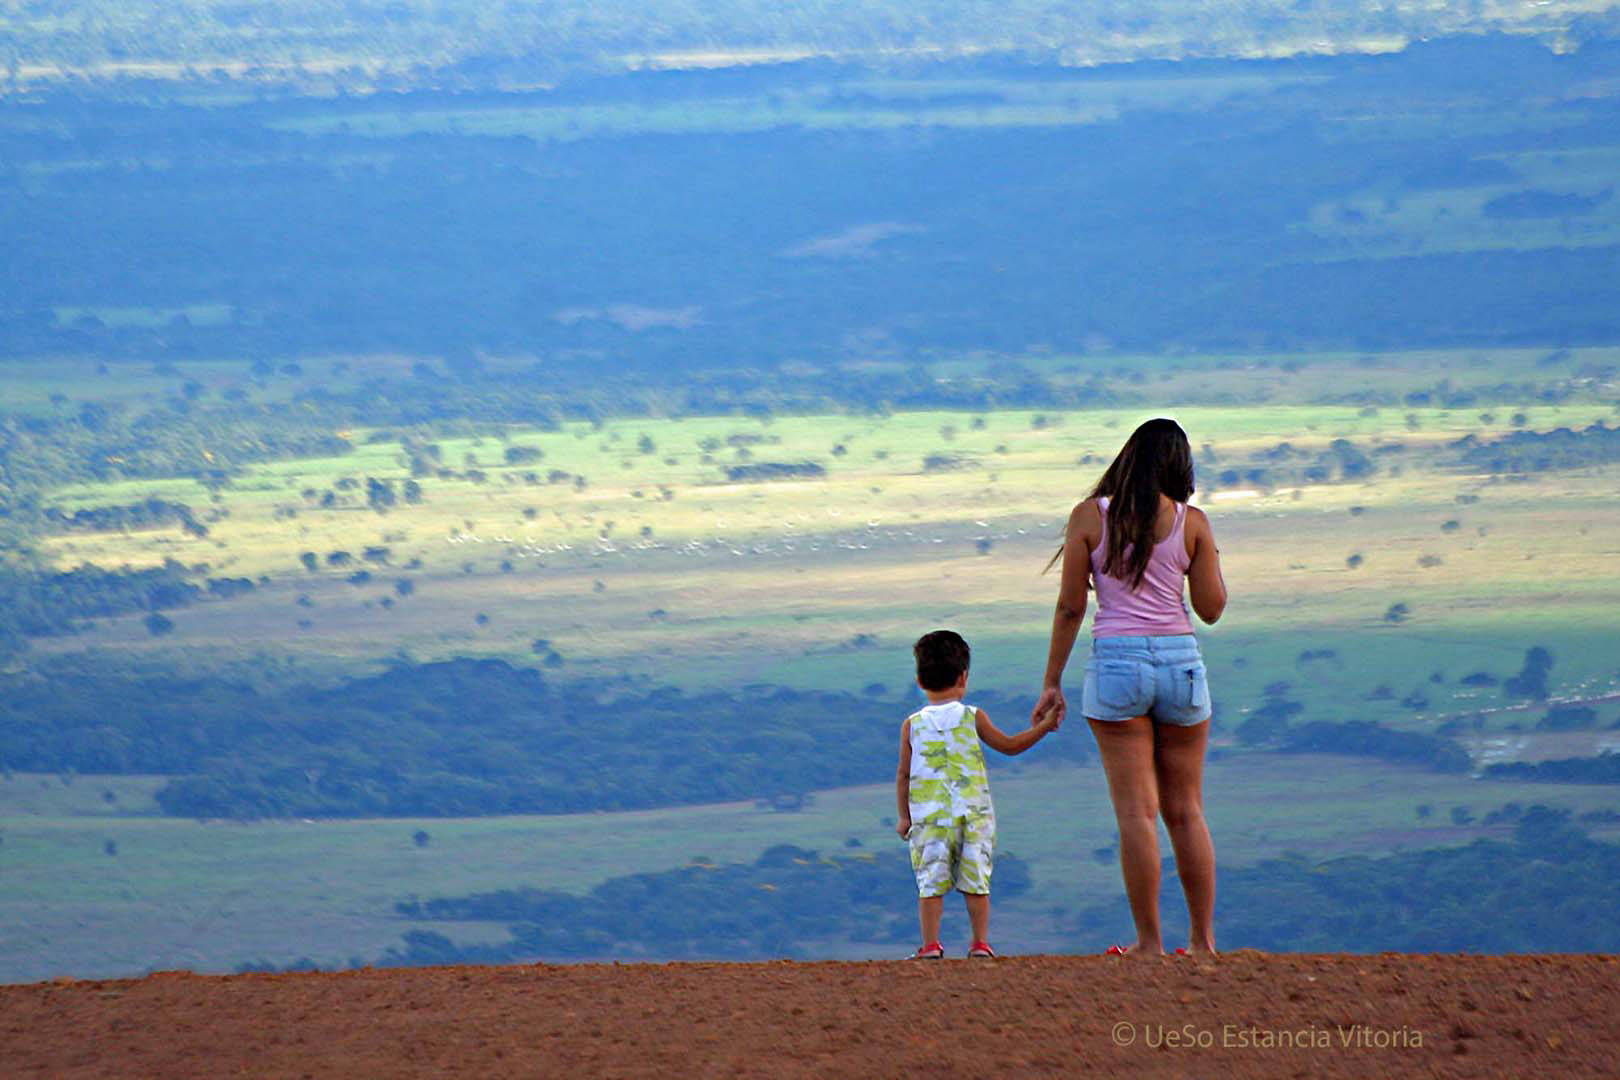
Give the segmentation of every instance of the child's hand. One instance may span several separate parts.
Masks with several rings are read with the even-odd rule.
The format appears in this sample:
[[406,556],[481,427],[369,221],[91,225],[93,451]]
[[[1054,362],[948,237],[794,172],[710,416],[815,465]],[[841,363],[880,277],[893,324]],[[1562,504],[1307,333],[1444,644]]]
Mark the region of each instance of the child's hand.
[[908,815],[900,817],[896,824],[896,831],[901,838],[906,838],[912,826],[911,818]]
[[1066,712],[1066,703],[1060,687],[1048,687],[1043,690],[1031,714],[1031,726],[1040,727],[1043,719],[1049,715],[1051,719],[1050,729],[1054,730],[1059,727]]

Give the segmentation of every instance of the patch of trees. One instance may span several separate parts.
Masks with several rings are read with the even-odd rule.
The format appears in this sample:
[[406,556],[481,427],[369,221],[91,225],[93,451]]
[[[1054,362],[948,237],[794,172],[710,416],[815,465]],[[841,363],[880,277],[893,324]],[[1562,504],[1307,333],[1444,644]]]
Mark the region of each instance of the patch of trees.
[[1217,472],[1212,464],[1205,476],[1213,474],[1214,486],[1227,488],[1249,486],[1265,490],[1277,487],[1363,480],[1377,473],[1377,463],[1368,453],[1348,439],[1340,438],[1332,441],[1327,448],[1313,451],[1297,447],[1286,441],[1244,458],[1222,459],[1223,467]]
[[393,481],[368,476],[365,480],[368,506],[379,512],[384,512],[396,504],[397,498]]
[[153,497],[125,506],[110,506],[82,508],[70,514],[56,507],[48,507],[43,513],[47,527],[57,531],[117,532],[149,530],[177,524],[188,534],[200,537],[208,536],[208,528],[196,520],[189,505]]
[[[1495,474],[1511,474],[1586,467],[1620,461],[1620,429],[1598,423],[1577,432],[1563,427],[1549,432],[1520,431],[1490,441],[1471,434],[1449,444],[1434,460],[1450,467]],[[1218,472],[1213,464],[1200,476],[1213,476],[1213,487],[1251,486],[1264,490],[1282,486],[1363,480],[1377,474],[1381,463],[1373,456],[1398,457],[1409,449],[1397,442],[1375,448],[1372,454],[1341,437],[1323,451],[1309,451],[1284,442],[1244,458],[1223,458]],[[1458,521],[1444,523],[1441,530],[1454,533],[1461,527]]]
[[1344,754],[1424,767],[1432,771],[1447,773],[1468,772],[1472,762],[1465,748],[1451,737],[1393,729],[1372,721],[1290,723],[1305,710],[1304,704],[1288,697],[1290,684],[1278,681],[1265,687],[1262,700],[1240,723],[1234,735],[1245,746],[1273,749],[1282,752]]
[[543,452],[538,448],[514,445],[504,448],[503,455],[505,465],[514,466],[539,463],[543,458]]
[[1550,651],[1543,646],[1537,645],[1527,651],[1520,671],[1503,682],[1503,691],[1509,697],[1530,699],[1540,701],[1545,700],[1549,694],[1548,678],[1554,663],[1554,658]]
[[1452,444],[1461,465],[1471,470],[1500,474],[1518,474],[1604,465],[1620,461],[1620,427],[1610,427],[1600,422],[1578,431],[1562,427],[1546,432],[1518,431],[1494,440],[1482,441],[1472,434]]
[[1235,735],[1239,742],[1249,746],[1275,745],[1287,732],[1289,721],[1304,711],[1303,703],[1287,697],[1292,685],[1282,680],[1268,684],[1263,690],[1261,702],[1250,711],[1236,729]]
[[1557,759],[1533,763],[1522,762],[1498,763],[1487,766],[1484,774],[1490,779],[1507,779],[1551,783],[1588,784],[1620,784],[1620,754],[1609,752],[1594,757]]
[[[536,888],[396,903],[398,913],[420,922],[477,921],[507,923],[512,940],[494,945],[459,945],[431,929],[406,933],[403,948],[390,949],[384,964],[493,963],[544,957],[721,957],[739,959],[805,955],[806,946],[834,942],[903,942],[915,935],[915,887],[908,857],[898,844],[880,856],[860,851],[832,856],[786,844],[767,849],[754,863],[718,865],[704,860],[676,870],[623,876],[602,883],[583,896]],[[1014,854],[997,852],[993,893],[1003,900],[1027,893],[1033,882],[1028,865]]]
[[[477,815],[635,809],[704,802],[795,797],[820,788],[871,782],[889,774],[893,735],[908,708],[841,693],[806,693],[766,686],[691,694],[665,689],[603,697],[600,683],[560,683],[497,660],[465,660],[396,666],[384,674],[327,687],[293,686],[271,694],[221,680],[74,671],[70,694],[57,681],[0,680],[0,765],[21,771],[165,774],[174,777],[156,796],[167,814],[211,818]],[[1044,743],[1035,755],[1085,761],[1091,751],[1081,739]],[[993,715],[1027,715],[1029,703],[975,695]]]
[[222,599],[228,599],[250,593],[256,588],[256,583],[252,579],[244,577],[234,578],[209,578],[206,582],[206,590],[209,595]]
[[43,573],[0,566],[0,634],[10,633],[25,638],[75,633],[86,620],[138,612],[153,612],[186,606],[203,594],[203,589],[189,580],[195,570],[170,558],[160,567],[111,571],[87,564],[67,572]]
[[1344,754],[1424,767],[1432,771],[1446,773],[1465,773],[1471,769],[1471,759],[1465,748],[1453,739],[1442,736],[1392,729],[1371,721],[1351,721],[1342,723],[1312,722],[1292,727],[1281,737],[1278,749],[1290,752]]
[[1610,199],[1614,192],[1612,187],[1590,196],[1533,189],[1508,193],[1489,200],[1480,208],[1484,217],[1499,219],[1546,218],[1555,219],[1590,215]]
[[[332,433],[329,420],[314,421],[291,406],[262,410],[229,401],[177,409],[171,401],[140,407],[131,402],[112,403],[84,402],[77,409],[46,417],[0,417],[0,495],[8,488],[25,494],[65,484],[113,481],[121,479],[191,476],[212,487],[224,486],[241,466],[258,462],[304,457],[328,457],[346,454],[353,448],[347,439]],[[153,512],[149,505],[143,511],[121,507],[126,519]],[[106,508],[101,517],[112,523],[121,508]],[[163,512],[179,516],[178,503]]]
[[761,462],[727,466],[725,472],[729,482],[743,482],[803,478],[820,478],[826,475],[826,467],[814,462],[791,463],[771,462]]
[[[1620,948],[1620,921],[1614,920],[1612,899],[1620,890],[1620,845],[1595,841],[1569,822],[1567,813],[1536,805],[1519,814],[1511,840],[1479,840],[1469,845],[1373,857],[1356,856],[1320,861],[1289,853],[1249,867],[1222,867],[1216,915],[1224,947],[1307,952],[1613,952]],[[1073,924],[1081,942],[1111,941],[1132,924],[1123,899],[1084,909]],[[1165,925],[1186,925],[1178,890],[1165,894]]]
[[1559,732],[1591,729],[1597,726],[1598,718],[1596,710],[1588,706],[1565,704],[1552,706],[1536,724],[1536,730]]

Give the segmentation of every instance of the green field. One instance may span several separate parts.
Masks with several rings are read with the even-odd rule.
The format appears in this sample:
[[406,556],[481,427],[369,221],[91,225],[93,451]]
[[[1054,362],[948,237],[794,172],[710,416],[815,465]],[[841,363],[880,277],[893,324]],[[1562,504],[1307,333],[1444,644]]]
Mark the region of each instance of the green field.
[[[247,959],[286,963],[304,955],[325,965],[374,960],[412,925],[391,910],[395,900],[530,886],[580,892],[617,874],[672,869],[702,857],[717,862],[750,861],[771,844],[790,843],[831,854],[850,854],[852,837],[866,851],[885,852],[899,844],[882,819],[893,813],[891,784],[821,792],[803,812],[780,813],[734,804],[631,813],[539,817],[234,824],[87,813],[92,803],[41,807],[36,791],[117,791],[130,800],[139,784],[124,778],[76,777],[69,789],[57,778],[17,774],[0,782],[0,922],[0,978],[24,982],[70,970],[82,976],[178,967],[224,971]],[[1511,830],[1452,825],[1448,811],[1462,805],[1479,816],[1510,801],[1582,811],[1617,808],[1613,788],[1486,782],[1369,764],[1349,757],[1266,755],[1212,762],[1207,780],[1209,816],[1223,866],[1240,866],[1290,851],[1317,858],[1461,843]],[[1111,898],[1119,889],[1116,865],[1094,851],[1113,844],[1114,828],[1100,771],[1035,765],[1021,768],[992,761],[999,822],[998,847],[1031,863],[1034,889],[997,907],[998,943],[1012,951],[1064,951],[1066,943],[1053,924],[1067,912]],[[435,927],[460,942],[503,940],[501,926],[471,923]],[[882,956],[884,947],[829,943],[828,954]],[[1089,738],[1083,728],[1066,728],[1054,738]],[[411,840],[418,828],[431,836],[425,847]]]
[[[1500,476],[1457,469],[1455,442],[1614,421],[1615,387],[1597,377],[1618,351],[1587,348],[1548,358],[1547,350],[1163,358],[1164,374],[1134,378],[1131,358],[1033,357],[1030,365],[1105,385],[1121,402],[1108,408],[615,419],[548,430],[482,425],[477,433],[348,429],[349,454],[248,465],[215,491],[190,477],[57,487],[45,502],[68,512],[158,497],[190,504],[210,535],[190,538],[178,529],[49,535],[42,551],[58,567],[207,563],[206,574],[268,579],[249,595],[172,610],[174,632],[154,638],[136,616],[101,620],[80,636],[36,639],[31,654],[40,664],[115,663],[148,670],[251,672],[273,681],[371,670],[387,657],[496,656],[535,665],[538,637],[563,657],[563,678],[635,676],[692,690],[757,682],[856,691],[877,682],[892,696],[910,682],[909,642],[927,626],[956,625],[975,643],[975,686],[1025,696],[1036,690],[1056,578],[1041,573],[1064,515],[1140,419],[1168,412],[1189,429],[1233,598],[1227,618],[1203,634],[1219,711],[1209,809],[1223,866],[1238,867],[1289,850],[1315,858],[1461,843],[1491,830],[1453,824],[1449,811],[1541,802],[1578,812],[1616,808],[1613,788],[1507,783],[1421,772],[1366,759],[1253,752],[1233,740],[1236,725],[1280,681],[1315,720],[1368,720],[1428,734],[1448,725],[1479,763],[1591,755],[1620,745],[1612,613],[1620,599],[1614,464]],[[15,979],[312,958],[326,964],[376,959],[411,925],[391,912],[395,900],[532,885],[581,892],[614,875],[674,868],[695,858],[746,862],[781,841],[828,852],[887,850],[888,760],[872,762],[873,786],[823,791],[800,813],[773,813],[745,804],[552,817],[231,823],[157,817],[151,798],[163,778],[13,776],[0,782],[0,974]],[[999,939],[1013,950],[1063,950],[1064,916],[1117,893],[1110,813],[1096,768],[1041,765],[995,765],[1002,848],[1030,861],[1035,890],[998,908]],[[1516,703],[1464,676],[1510,677],[1536,644],[1554,653],[1554,699],[1592,703],[1600,724],[1574,733],[1535,730],[1547,704]],[[201,362],[161,374],[118,373],[124,395],[161,394],[178,379],[259,390],[238,368]],[[1365,479],[1302,481],[1297,469],[1345,438],[1377,462]],[[367,508],[367,477],[403,484],[426,443],[447,473],[420,475],[421,504]],[[730,480],[727,468],[772,463],[820,465],[824,474],[758,482]],[[994,360],[949,356],[928,371],[935,379],[991,379]],[[368,360],[332,372],[315,363],[275,391],[291,402],[299,379],[362,378]],[[45,410],[59,381],[26,367],[16,376]],[[1278,470],[1261,483],[1221,481],[1223,470],[1270,461]],[[461,942],[501,940],[500,926],[437,927]],[[1467,405],[1406,404],[1421,394],[1473,396]],[[882,955],[880,946],[826,942],[828,953]],[[512,447],[539,451],[539,461],[507,466]],[[351,552],[354,566],[327,566],[332,551]],[[1058,737],[1089,739],[1077,722]]]
[[[418,660],[471,654],[534,662],[530,642],[546,638],[576,676],[614,675],[631,663],[649,678],[689,687],[767,681],[802,687],[905,686],[907,643],[927,624],[957,624],[980,646],[980,684],[1015,693],[1035,687],[1056,579],[1041,574],[1064,516],[1138,421],[1161,412],[1179,417],[1199,451],[1202,504],[1215,521],[1234,602],[1207,642],[1222,698],[1241,710],[1271,681],[1297,680],[1342,714],[1428,729],[1450,716],[1486,714],[1482,733],[1537,718],[1457,680],[1477,671],[1510,676],[1531,644],[1553,649],[1561,692],[1593,699],[1617,692],[1620,676],[1600,634],[1616,602],[1614,466],[1499,476],[1461,472],[1443,459],[1452,442],[1613,421],[1613,392],[1592,384],[1552,405],[1538,400],[1545,352],[1172,360],[1174,382],[1129,383],[1138,403],[1080,411],[911,412],[882,415],[617,419],[547,431],[495,427],[479,437],[354,430],[347,455],[251,465],[214,493],[192,478],[68,486],[48,495],[64,511],[158,497],[192,505],[210,535],[193,539],[176,528],[130,533],[60,533],[44,543],[58,567],[207,563],[211,575],[269,579],[251,595],[174,611],[175,632],[153,639],[136,617],[100,621],[89,634],[37,643],[42,656],[118,649],[152,662],[206,656],[223,665],[283,654],[365,663],[400,651]],[[1310,460],[1341,438],[1370,453],[1378,466],[1363,480],[1220,482],[1232,463]],[[402,485],[410,476],[403,438],[435,443],[444,475],[421,475],[422,502],[378,512],[365,506],[367,477]],[[1366,394],[1392,399],[1435,388],[1485,398],[1467,406],[1324,404],[1348,365]],[[726,469],[763,463],[815,464],[822,476],[732,483]],[[1119,376],[1128,364],[1075,358],[1047,362],[1080,378]],[[1576,371],[1612,361],[1612,349],[1575,351],[1559,366]],[[983,378],[986,368],[959,359],[939,364],[937,378]],[[510,448],[539,452],[535,463],[505,465]],[[1399,704],[1415,690],[1429,702],[1418,709]],[[350,552],[352,565],[328,566],[332,552]],[[1265,405],[1192,403],[1243,397]],[[299,565],[301,552],[318,556],[314,573]],[[1409,612],[1398,624],[1385,616],[1398,603]],[[1382,683],[1392,699],[1364,700]],[[1306,650],[1336,654],[1301,662]],[[367,564],[366,547],[388,550]]]
[[1578,213],[1562,218],[1492,214],[1493,201],[1511,195],[1522,186],[1509,184],[1434,188],[1396,198],[1371,189],[1317,205],[1311,212],[1307,229],[1342,246],[1339,258],[1389,258],[1420,253],[1525,250],[1549,247],[1609,246],[1620,240],[1620,205],[1603,194],[1617,166],[1617,151],[1606,146],[1555,151],[1531,151],[1487,155],[1480,160],[1497,163],[1543,190],[1591,200],[1590,204],[1577,203]]
[[1309,75],[1271,77],[1173,73],[1157,79],[1032,81],[1010,82],[997,79],[904,79],[842,80],[792,89],[766,96],[713,97],[648,105],[644,103],[566,105],[485,102],[458,109],[389,108],[386,104],[358,113],[347,111],[309,115],[278,122],[275,128],[307,134],[353,134],[388,140],[417,133],[523,137],[545,142],[642,135],[742,134],[794,127],[810,130],[875,130],[914,131],[931,128],[1061,127],[1115,121],[1126,109],[1209,107],[1233,96],[1284,88],[1310,79]]

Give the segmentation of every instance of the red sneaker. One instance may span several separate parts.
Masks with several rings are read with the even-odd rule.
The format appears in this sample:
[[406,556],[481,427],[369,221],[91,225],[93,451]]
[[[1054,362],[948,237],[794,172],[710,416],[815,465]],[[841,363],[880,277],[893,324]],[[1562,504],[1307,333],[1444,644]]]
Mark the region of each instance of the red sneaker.
[[936,941],[920,947],[916,952],[910,955],[907,959],[936,960],[943,959],[945,955],[945,950],[940,942]]
[[985,941],[975,941],[971,946],[967,954],[968,958],[996,958],[996,953],[989,943]]

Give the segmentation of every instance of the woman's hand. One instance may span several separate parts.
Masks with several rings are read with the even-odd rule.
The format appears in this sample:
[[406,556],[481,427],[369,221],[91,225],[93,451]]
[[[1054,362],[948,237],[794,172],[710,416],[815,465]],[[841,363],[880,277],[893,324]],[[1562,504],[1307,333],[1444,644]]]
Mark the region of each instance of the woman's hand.
[[1066,703],[1060,686],[1049,686],[1044,689],[1032,711],[1030,721],[1031,726],[1036,725],[1044,714],[1050,711],[1052,715],[1052,728],[1057,730],[1066,714]]

